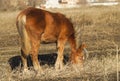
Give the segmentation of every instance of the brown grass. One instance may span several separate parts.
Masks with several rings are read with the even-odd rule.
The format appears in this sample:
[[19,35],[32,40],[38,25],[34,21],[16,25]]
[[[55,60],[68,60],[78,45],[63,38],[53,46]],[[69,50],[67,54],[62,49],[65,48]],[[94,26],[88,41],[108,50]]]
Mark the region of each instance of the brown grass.
[[[0,76],[0,81],[39,81],[43,80],[47,81],[51,80],[52,81],[84,81],[115,81],[117,80],[117,68],[120,68],[120,62],[118,59],[118,64],[116,54],[117,54],[116,45],[118,46],[118,54],[120,54],[120,48],[119,50],[120,44],[120,11],[119,6],[114,6],[112,7],[84,7],[72,9],[51,9],[50,11],[63,13],[68,17],[70,18],[74,25],[76,32],[77,45],[78,44],[82,43],[80,42],[85,42],[87,45],[87,49],[89,54],[88,59],[86,59],[84,64],[84,68],[82,69],[78,66],[73,67],[73,66],[68,63],[63,67],[65,68],[59,71],[55,71],[53,66],[44,65],[41,67],[45,70],[43,74],[38,74],[37,76],[32,67],[30,67],[31,70],[27,73],[22,73],[20,70],[20,66],[15,70],[11,71],[10,64],[9,66],[8,60],[13,57],[16,56],[20,55],[20,47],[19,38],[15,24],[15,19],[17,15],[20,11],[8,12],[0,12]],[[56,52],[56,48],[54,44],[49,44],[51,45],[42,45],[40,51],[41,54],[50,53],[50,54]],[[65,54],[66,54],[70,53],[69,49],[69,45],[66,46]],[[120,56],[117,58],[120,59]],[[77,70],[74,68],[78,68]],[[118,69],[119,73],[120,69]]]

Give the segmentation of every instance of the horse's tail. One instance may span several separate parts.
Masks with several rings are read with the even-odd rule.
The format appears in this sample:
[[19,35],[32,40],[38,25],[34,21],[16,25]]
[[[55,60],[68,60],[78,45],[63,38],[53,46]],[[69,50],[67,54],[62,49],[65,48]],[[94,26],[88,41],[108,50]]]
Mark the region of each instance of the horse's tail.
[[27,33],[25,26],[26,22],[26,16],[24,15],[19,15],[17,18],[17,22],[16,23],[17,27],[21,40],[21,46],[22,44],[21,48],[22,52],[24,52],[25,55],[28,55],[30,52],[31,48],[31,44],[30,39],[28,35],[28,31]]

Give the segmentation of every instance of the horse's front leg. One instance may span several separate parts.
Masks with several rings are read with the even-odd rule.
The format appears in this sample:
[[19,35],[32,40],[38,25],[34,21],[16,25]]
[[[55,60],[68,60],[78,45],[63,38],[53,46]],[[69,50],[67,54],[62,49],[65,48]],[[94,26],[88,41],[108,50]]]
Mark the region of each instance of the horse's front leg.
[[59,37],[58,44],[58,52],[57,59],[55,64],[55,68],[56,70],[64,68],[63,67],[63,56],[64,46],[66,42],[66,39],[60,38]]

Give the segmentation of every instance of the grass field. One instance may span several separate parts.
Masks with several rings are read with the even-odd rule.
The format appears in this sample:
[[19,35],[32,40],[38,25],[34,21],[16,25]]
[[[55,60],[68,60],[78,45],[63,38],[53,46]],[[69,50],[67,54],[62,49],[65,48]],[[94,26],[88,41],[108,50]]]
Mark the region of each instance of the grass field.
[[[43,62],[42,69],[43,67],[44,72],[41,74],[36,75],[36,73],[31,66],[30,68],[30,72],[26,73],[25,74],[20,71],[20,64],[16,69],[12,70],[8,61],[12,62],[13,63],[20,63],[20,57],[19,59],[20,51],[20,45],[19,38],[16,27],[15,22],[17,14],[21,11],[14,11],[0,12],[0,81],[51,81],[100,81],[117,81],[117,76],[119,76],[120,78],[120,55],[120,26],[120,6],[106,7],[98,6],[100,7],[85,7],[70,9],[50,9],[50,11],[56,12],[60,12],[64,14],[69,18],[70,18],[74,25],[74,27],[76,31],[76,36],[77,44],[78,46],[81,42],[85,42],[87,46],[88,54],[89,52],[88,57],[85,61],[84,64],[84,68],[82,68],[78,67],[78,66],[74,67],[68,63],[65,65],[63,69],[59,71],[55,71],[53,65],[56,57],[55,52],[56,54],[56,48],[55,44],[53,44],[41,45],[39,55],[41,60],[41,55],[46,55],[46,58],[52,57],[51,58],[50,60],[54,58],[54,60],[50,65],[46,64],[49,62]],[[70,53],[69,45],[67,43],[66,48],[64,54],[67,55]],[[18,60],[12,60],[16,58]],[[77,71],[75,68],[77,67]]]

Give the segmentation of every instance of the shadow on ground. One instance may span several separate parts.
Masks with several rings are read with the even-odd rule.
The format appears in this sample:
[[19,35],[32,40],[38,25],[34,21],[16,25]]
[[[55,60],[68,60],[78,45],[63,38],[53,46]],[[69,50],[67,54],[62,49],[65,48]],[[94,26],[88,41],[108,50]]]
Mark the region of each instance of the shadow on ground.
[[[46,64],[50,66],[53,66],[55,63],[57,56],[57,54],[56,53],[53,53],[49,54],[42,54],[38,55],[38,59],[40,63],[40,65],[45,65]],[[23,67],[21,66],[23,66],[21,59],[21,57],[19,56],[13,56],[15,57],[11,57],[8,61],[9,64],[12,70],[13,70],[19,66]],[[30,56],[28,56],[27,61],[28,67],[33,66],[32,63]],[[68,63],[69,57],[68,59],[68,55],[64,55],[64,63],[65,65],[67,61]]]

